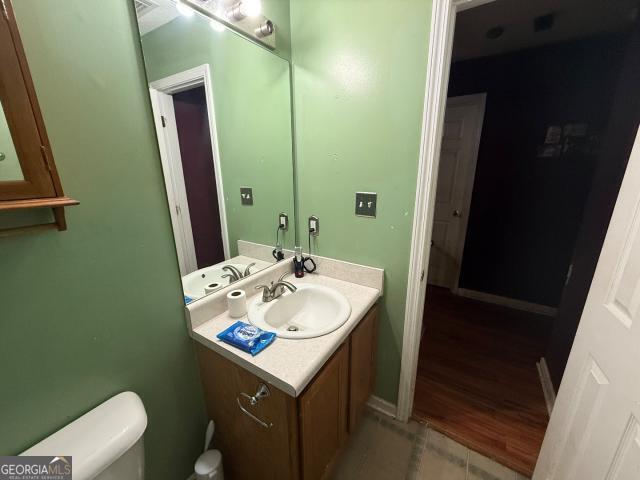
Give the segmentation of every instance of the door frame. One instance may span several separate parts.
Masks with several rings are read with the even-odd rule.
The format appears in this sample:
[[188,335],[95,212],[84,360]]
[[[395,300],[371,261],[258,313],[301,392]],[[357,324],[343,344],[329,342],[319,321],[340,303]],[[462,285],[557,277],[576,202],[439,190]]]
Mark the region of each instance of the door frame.
[[456,16],[458,12],[492,2],[494,0],[440,0],[433,3],[427,62],[427,69],[420,150],[408,277],[400,374],[396,415],[399,420],[407,422],[412,412],[426,290],[426,280],[434,215],[435,199],[440,150],[442,137]]
[[197,270],[197,261],[184,179],[173,102],[173,97],[150,87],[149,91],[154,117],[154,121],[160,154],[163,175],[174,239],[181,277]]
[[[171,75],[150,83],[150,92],[155,123],[164,167],[165,159],[170,170],[178,173],[179,179],[165,173],[165,179],[168,197],[171,204],[174,196],[186,199],[186,190],[183,177],[181,177],[182,169],[180,157],[169,153],[177,149],[179,153],[179,145],[174,145],[177,141],[162,127],[159,111],[159,98],[153,91],[158,91],[170,95],[204,85],[211,142],[213,163],[214,168],[224,256],[226,260],[230,258],[228,227],[219,150],[211,76],[209,64],[203,64],[193,68]],[[179,248],[183,249],[183,254],[187,264],[194,262],[197,270],[197,265],[190,218],[188,214],[188,205],[185,204],[186,213],[178,223],[182,236],[186,239]],[[176,213],[171,206],[170,210],[173,219]],[[185,264],[185,270],[189,270],[189,266]]]
[[[459,260],[456,265],[456,269],[453,283],[451,289],[452,293],[458,293],[463,253],[464,249],[469,218],[478,155],[485,112],[487,92],[451,97],[446,97],[445,114],[443,118],[443,123],[446,119],[446,109],[450,107],[474,107],[477,111],[479,117],[479,121],[473,134],[471,157],[469,160],[469,167],[464,180],[464,189],[462,197],[461,207],[463,214],[460,220],[460,227],[455,247],[455,258]],[[428,269],[426,273],[428,279]]]

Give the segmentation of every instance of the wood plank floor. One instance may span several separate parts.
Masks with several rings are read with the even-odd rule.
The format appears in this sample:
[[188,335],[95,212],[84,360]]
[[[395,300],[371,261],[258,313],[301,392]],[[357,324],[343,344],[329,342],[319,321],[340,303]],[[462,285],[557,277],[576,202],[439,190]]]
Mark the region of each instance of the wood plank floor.
[[518,311],[456,296],[444,289],[429,286],[424,316],[425,330],[421,344],[414,403],[414,418],[424,422],[464,445],[530,477],[537,459],[548,420],[548,415],[536,365],[542,355],[552,324],[550,317]]

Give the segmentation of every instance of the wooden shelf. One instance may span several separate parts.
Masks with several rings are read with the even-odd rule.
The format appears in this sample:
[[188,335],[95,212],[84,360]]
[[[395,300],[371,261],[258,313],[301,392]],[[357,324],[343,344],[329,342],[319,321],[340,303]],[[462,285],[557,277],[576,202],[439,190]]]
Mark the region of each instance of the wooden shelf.
[[54,216],[54,222],[50,223],[24,226],[12,228],[0,229],[0,238],[28,232],[31,233],[53,229],[64,231],[67,227],[65,218],[64,207],[79,205],[78,201],[65,196],[53,197],[16,200],[8,200],[0,201],[0,211],[11,211],[28,209],[47,208],[51,208]]
[[78,205],[79,202],[68,197],[49,197],[47,198],[26,199],[20,200],[10,200],[0,201],[0,211],[21,209],[44,208],[56,208],[68,206]]

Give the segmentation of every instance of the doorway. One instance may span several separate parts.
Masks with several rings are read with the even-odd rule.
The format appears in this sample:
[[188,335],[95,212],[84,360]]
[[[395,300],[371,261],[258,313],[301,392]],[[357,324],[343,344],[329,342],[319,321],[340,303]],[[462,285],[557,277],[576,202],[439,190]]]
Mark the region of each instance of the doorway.
[[[430,66],[427,89],[424,155],[438,158],[436,170],[423,169],[418,187],[398,408],[398,418],[415,417],[463,444],[529,477],[533,473],[564,369],[637,130],[640,110],[632,84],[638,81],[637,17],[631,1],[615,12],[596,2],[544,1],[526,7],[514,1],[477,2],[474,8],[455,12],[456,1],[434,7],[434,16],[444,19],[431,47],[449,53]],[[449,102],[456,97],[483,93],[487,97],[470,204],[466,205],[449,194],[457,166],[448,145]],[[456,243],[441,233],[466,213],[460,257],[448,245]],[[419,237],[431,240],[421,248]]]
[[432,250],[427,283],[457,291],[459,278],[467,226],[468,213],[470,205],[485,108],[486,93],[448,97],[446,108],[436,195],[432,239]]
[[202,66],[164,78],[151,84],[150,93],[164,176],[180,269],[182,276],[202,268],[219,263],[229,257],[228,235],[220,159],[218,151],[209,65]]
[[198,86],[191,89],[176,93],[172,96],[179,144],[180,154],[194,245],[198,269],[219,263],[225,260],[216,187],[213,154],[209,129],[207,106],[204,86]]

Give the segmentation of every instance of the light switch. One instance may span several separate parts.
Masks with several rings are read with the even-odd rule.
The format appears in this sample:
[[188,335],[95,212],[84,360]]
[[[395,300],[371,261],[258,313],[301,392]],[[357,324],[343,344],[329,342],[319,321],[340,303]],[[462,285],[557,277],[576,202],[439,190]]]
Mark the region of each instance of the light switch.
[[241,204],[244,205],[253,205],[253,197],[252,188],[250,187],[240,187],[241,200]]
[[376,218],[377,193],[371,192],[356,192],[356,196],[355,213],[358,216],[371,217]]

